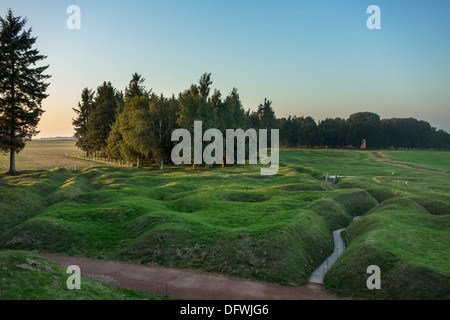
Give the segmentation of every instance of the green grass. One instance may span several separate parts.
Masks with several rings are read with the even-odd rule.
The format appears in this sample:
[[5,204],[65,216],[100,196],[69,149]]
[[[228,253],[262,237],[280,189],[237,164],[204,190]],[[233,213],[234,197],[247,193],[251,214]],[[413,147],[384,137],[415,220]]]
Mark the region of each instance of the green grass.
[[[292,149],[279,151],[282,164],[291,167],[299,172],[307,171],[319,179],[325,179],[326,173],[344,176],[354,176],[358,178],[343,178],[337,186],[343,188],[363,188],[380,201],[403,194],[410,194],[450,203],[450,182],[449,175],[442,172],[425,171],[410,167],[400,167],[390,162],[384,163],[385,153],[391,154],[399,151],[379,151],[382,157],[376,157],[372,151],[338,150],[313,150]],[[415,158],[424,157],[423,162],[438,162],[428,158],[431,152],[435,158],[442,154],[443,160],[441,170],[450,170],[449,152],[411,151],[416,153]]]
[[[345,227],[351,220],[351,216],[359,214],[377,205],[377,201],[362,189],[340,190],[323,187],[324,183],[287,167],[281,169],[278,175],[270,178],[261,178],[258,167],[238,166],[212,169],[198,168],[193,172],[191,168],[168,168],[164,171],[123,168],[95,167],[75,172],[61,168],[48,171],[29,172],[18,176],[2,176],[4,188],[0,190],[3,197],[12,201],[3,203],[1,248],[20,250],[39,250],[134,261],[179,268],[188,268],[292,285],[303,284],[309,275],[332,250],[331,230],[337,227]],[[30,199],[30,206],[16,212],[11,210],[17,198]],[[328,213],[330,207],[340,214],[335,217]],[[299,186],[305,186],[306,191],[298,191]],[[326,200],[326,206],[319,205]]]
[[[303,285],[311,273],[333,250],[331,231],[348,226],[353,216],[367,215],[348,229],[348,249],[327,276],[327,287],[340,294],[360,298],[427,298],[442,298],[442,290],[437,294],[408,284],[407,272],[411,272],[419,283],[439,281],[449,292],[448,279],[449,260],[442,254],[442,247],[448,253],[448,215],[450,211],[450,182],[445,170],[450,169],[436,160],[429,160],[428,167],[435,170],[423,170],[429,155],[428,151],[416,151],[409,161],[423,157],[420,168],[395,165],[390,151],[316,150],[280,150],[281,168],[276,176],[260,176],[259,166],[235,166],[204,168],[166,166],[165,170],[128,168],[94,167],[73,171],[71,166],[49,170],[27,170],[16,176],[0,175],[0,249],[46,251],[139,262],[178,268],[193,269],[289,285]],[[401,271],[392,286],[380,293],[367,293],[365,267],[368,262],[382,266],[382,283],[394,281],[394,270]],[[327,173],[354,177],[341,179],[336,185],[324,181]],[[369,236],[368,245],[358,246],[358,240]],[[364,225],[364,221],[374,221],[369,228],[353,229]],[[38,153],[47,147],[43,143],[30,153]],[[414,247],[418,257],[404,251]],[[414,289],[399,290],[409,285]],[[417,246],[410,244],[417,237]],[[408,240],[397,242],[400,236]],[[449,153],[441,153],[445,160]],[[403,165],[409,159],[400,159]]]
[[[53,169],[56,167],[65,167],[71,169],[81,169],[89,167],[93,164],[89,161],[65,157],[65,154],[80,154],[84,153],[76,147],[74,139],[67,139],[63,140],[34,140],[26,142],[26,146],[20,153],[16,154],[16,168],[18,171],[29,170],[34,170]],[[9,153],[5,154],[0,153],[0,172],[9,170]]]
[[[441,216],[431,215],[427,210],[408,198],[398,198],[385,201],[379,206],[373,209],[363,218],[351,224],[349,228],[344,232],[348,247],[327,275],[326,282],[326,287],[341,295],[359,298],[386,299],[450,299],[450,255],[450,240],[449,236],[450,220],[450,215]],[[381,290],[368,290],[366,286],[367,277],[366,270],[369,265],[378,265],[381,270]]]
[[401,151],[384,151],[383,153],[392,161],[400,162],[409,164],[416,165],[426,168],[446,170],[450,170],[450,151],[421,151],[407,150]]
[[71,290],[67,288],[67,280],[70,275],[66,273],[66,269],[57,263],[30,252],[20,251],[0,251],[0,300],[158,300],[168,298],[94,282],[81,276],[81,289],[75,289]]

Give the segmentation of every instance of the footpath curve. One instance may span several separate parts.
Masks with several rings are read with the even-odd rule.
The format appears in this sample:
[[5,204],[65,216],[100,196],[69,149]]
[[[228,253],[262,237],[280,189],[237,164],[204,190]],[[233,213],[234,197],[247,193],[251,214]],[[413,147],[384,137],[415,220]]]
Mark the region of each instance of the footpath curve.
[[340,298],[326,291],[322,284],[312,283],[295,287],[282,286],[278,284],[260,282],[247,280],[228,276],[209,274],[197,271],[183,270],[160,267],[150,267],[145,265],[91,258],[72,256],[60,254],[41,253],[41,256],[57,262],[63,266],[76,265],[81,268],[81,275],[92,280],[140,291],[190,300],[336,300]]

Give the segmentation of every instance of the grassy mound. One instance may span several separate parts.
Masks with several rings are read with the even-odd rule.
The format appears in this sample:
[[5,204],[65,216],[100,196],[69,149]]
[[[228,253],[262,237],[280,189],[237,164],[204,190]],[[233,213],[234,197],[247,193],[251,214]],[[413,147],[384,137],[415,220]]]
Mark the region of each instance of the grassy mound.
[[347,190],[343,192],[336,192],[331,198],[338,203],[343,207],[345,211],[350,213],[352,217],[359,216],[378,205],[378,203],[367,191],[363,190],[353,189],[355,190]]
[[81,276],[81,289],[77,289],[71,290],[67,288],[67,280],[70,274],[66,273],[66,269],[60,265],[52,261],[33,253],[21,251],[0,251],[0,300],[110,300],[141,299],[161,299],[161,297],[153,295],[94,282]]
[[[0,238],[0,248],[19,250],[38,250],[133,261],[179,268],[188,268],[292,285],[304,284],[310,274],[333,249],[331,231],[337,227],[344,227],[351,221],[351,217],[365,212],[378,203],[364,190],[336,190],[322,187],[321,183],[307,173],[301,173],[289,168],[282,168],[279,174],[269,179],[261,179],[257,173],[258,168],[248,167],[206,169],[197,167],[196,171],[171,170],[151,172],[126,168],[97,167],[86,169],[80,172],[62,172],[46,178],[53,188],[46,195],[36,194],[37,190],[29,190],[32,204],[33,197],[41,199],[38,208],[34,209],[33,214],[9,224]],[[1,217],[12,220],[11,213],[6,211]],[[33,174],[22,181],[38,179]]]
[[415,195],[408,197],[423,207],[430,213],[436,215],[449,215],[450,213],[450,203],[445,202],[425,196]]
[[[450,240],[448,233],[450,226],[450,216],[438,216],[429,214],[427,210],[408,198],[399,198],[386,201],[359,220],[351,224],[344,233],[345,240],[348,247],[326,276],[325,286],[340,295],[361,298],[390,299],[449,299],[450,285],[450,259],[448,253],[450,249]],[[381,270],[381,290],[367,290],[366,282],[369,275],[365,271],[369,265],[378,265]]]
[[364,189],[380,203],[386,200],[397,197],[406,193],[403,193],[395,189],[383,186],[379,186],[375,183],[360,179],[351,179],[345,178],[347,179],[340,180],[337,184],[338,188],[347,189],[355,188]]
[[[450,182],[442,170],[448,170],[447,154],[436,153],[435,160],[430,160],[426,152],[411,153],[411,163],[422,161],[419,167],[396,162],[388,157],[376,158],[371,151],[333,150],[293,150],[280,150],[281,168],[276,176],[260,176],[259,167],[239,165],[222,168],[167,167],[163,170],[102,167],[95,167],[73,172],[62,168],[46,171],[26,171],[17,176],[0,175],[0,249],[38,250],[133,261],[180,268],[196,269],[291,285],[303,284],[314,269],[330,254],[333,249],[331,231],[348,225],[354,216],[365,214],[363,219],[352,224],[345,233],[348,248],[329,272],[326,285],[340,294],[360,298],[442,298],[448,286],[448,215],[450,207]],[[372,263],[382,268],[382,290],[368,292],[365,283],[367,278],[366,269]],[[327,173],[347,176],[334,185],[324,180]],[[433,170],[433,162],[441,171]]]
[[31,171],[20,174],[16,176],[0,175],[0,234],[4,234],[15,226],[19,225],[27,220],[37,214],[47,206],[47,196],[58,190],[62,182],[69,177],[71,171],[61,168],[57,168],[49,171]]

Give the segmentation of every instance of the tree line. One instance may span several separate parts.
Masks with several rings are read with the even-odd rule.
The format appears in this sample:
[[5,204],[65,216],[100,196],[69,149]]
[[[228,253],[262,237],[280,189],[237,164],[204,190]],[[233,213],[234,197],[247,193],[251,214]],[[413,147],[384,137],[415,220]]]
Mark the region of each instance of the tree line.
[[336,118],[328,118],[317,123],[310,117],[301,117],[291,116],[279,119],[280,137],[280,145],[287,147],[297,147],[301,146],[308,147],[353,148],[362,148],[364,140],[367,148],[374,149],[386,148],[401,149],[433,149],[437,150],[450,149],[450,134],[443,130],[438,130],[425,121],[412,118],[402,118],[380,119],[379,115],[371,112],[360,112],[350,115],[348,119]]
[[168,161],[175,142],[171,142],[171,132],[177,128],[186,128],[192,133],[194,120],[200,120],[203,124],[203,129],[216,128],[225,133],[225,129],[261,129],[280,129],[280,147],[305,147],[360,148],[365,140],[366,148],[395,148],[450,149],[450,135],[443,130],[438,130],[426,122],[411,118],[403,118],[381,119],[377,114],[370,112],[359,112],[351,115],[348,119],[336,118],[328,118],[317,123],[312,117],[304,117],[290,116],[286,118],[277,118],[271,103],[267,98],[259,105],[256,111],[245,110],[235,87],[226,97],[217,89],[211,90],[212,81],[210,72],[203,74],[197,83],[175,96],[166,97],[145,88],[143,77],[135,72],[124,92],[119,91],[109,82],[105,82],[94,91],[88,88],[84,88],[77,108],[73,108],[77,115],[73,122],[77,146],[88,154],[99,154],[110,159],[121,159],[135,163],[139,166],[144,163],[160,163],[162,167]]

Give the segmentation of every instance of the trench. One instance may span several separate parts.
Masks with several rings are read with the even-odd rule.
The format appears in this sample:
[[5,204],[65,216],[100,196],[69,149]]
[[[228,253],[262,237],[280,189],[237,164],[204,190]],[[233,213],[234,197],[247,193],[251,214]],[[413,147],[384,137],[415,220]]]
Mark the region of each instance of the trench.
[[[310,276],[309,281],[311,283],[323,284],[326,275],[328,271],[345,249],[345,245],[341,235],[342,231],[347,228],[342,228],[333,231],[334,249],[332,253]],[[355,221],[362,217],[362,216],[353,217],[353,221]]]

